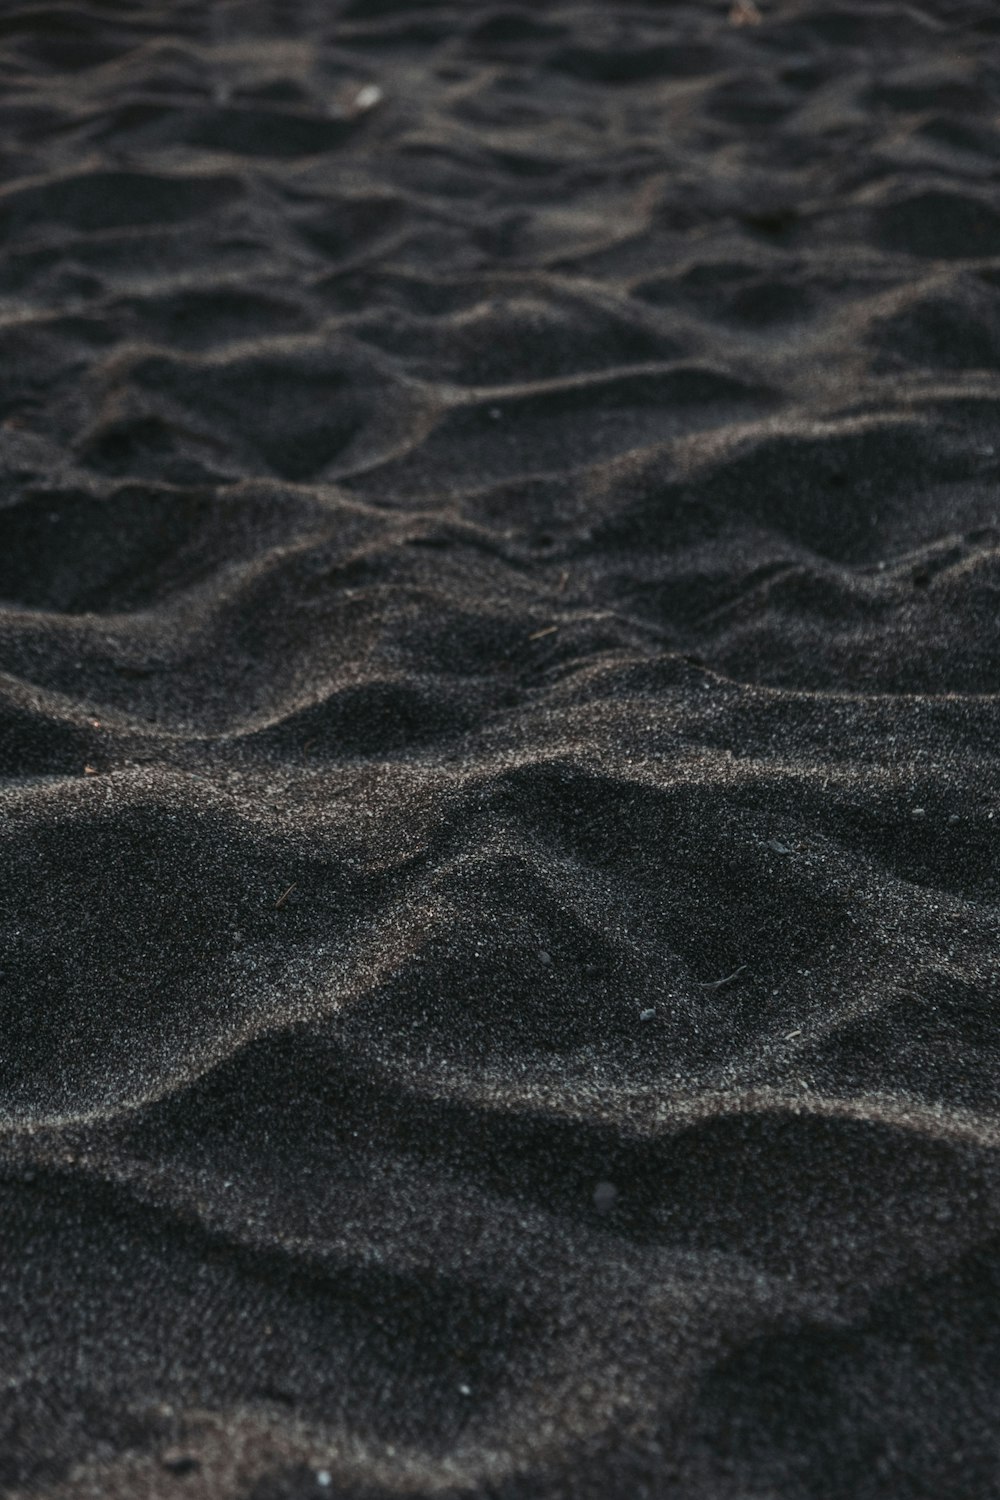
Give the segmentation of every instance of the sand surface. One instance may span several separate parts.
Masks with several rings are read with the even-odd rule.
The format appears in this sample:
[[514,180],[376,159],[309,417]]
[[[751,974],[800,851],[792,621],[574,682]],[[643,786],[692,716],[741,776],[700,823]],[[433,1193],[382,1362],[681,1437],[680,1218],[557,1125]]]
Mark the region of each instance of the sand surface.
[[8,4],[0,14],[0,1484],[4,1496],[227,1500],[991,1500],[1000,1495],[1000,990],[997,965],[1000,681],[1000,9],[990,0],[772,0],[749,4],[442,0],[90,0]]

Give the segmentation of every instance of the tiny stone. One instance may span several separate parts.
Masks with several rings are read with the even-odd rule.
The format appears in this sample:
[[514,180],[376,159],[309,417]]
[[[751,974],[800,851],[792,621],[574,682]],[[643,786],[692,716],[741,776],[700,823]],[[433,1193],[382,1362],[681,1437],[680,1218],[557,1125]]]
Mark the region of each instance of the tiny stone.
[[922,818],[926,816],[926,809],[922,807],[914,807],[911,814],[915,818]]
[[463,1397],[469,1397],[472,1393],[471,1389],[468,1385],[463,1383],[458,1386],[459,1392]]
[[598,1212],[604,1214],[609,1213],[615,1206],[618,1196],[618,1191],[614,1184],[606,1181],[600,1181],[594,1189],[593,1198],[594,1204]]
[[641,1022],[647,1022],[653,1019],[656,1013],[654,1008],[646,1008],[641,1011],[639,1018]]
[[540,950],[538,956],[541,963],[545,966],[551,965],[552,961],[551,954],[545,950]]
[[317,1471],[316,1478],[318,1485],[324,1488],[329,1487],[332,1482],[332,1474],[326,1469]]
[[185,1476],[197,1471],[201,1468],[200,1461],[193,1456],[177,1449],[168,1449],[161,1456],[160,1462],[163,1468],[178,1476]]

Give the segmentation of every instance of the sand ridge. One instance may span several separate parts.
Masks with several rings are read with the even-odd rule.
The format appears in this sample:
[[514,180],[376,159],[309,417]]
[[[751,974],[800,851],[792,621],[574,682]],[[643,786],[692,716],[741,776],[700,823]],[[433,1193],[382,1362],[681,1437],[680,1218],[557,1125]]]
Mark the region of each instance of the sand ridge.
[[0,7],[0,1491],[7,1496],[557,1500],[984,1500],[999,1494],[1000,1188],[997,1117],[1000,342],[999,19],[974,0],[542,3],[440,0],[223,0],[218,4],[85,0]]

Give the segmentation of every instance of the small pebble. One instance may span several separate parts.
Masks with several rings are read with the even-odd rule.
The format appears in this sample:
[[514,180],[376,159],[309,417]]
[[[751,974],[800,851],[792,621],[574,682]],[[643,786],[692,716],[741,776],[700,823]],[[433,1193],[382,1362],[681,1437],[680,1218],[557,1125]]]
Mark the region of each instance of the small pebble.
[[646,1008],[641,1011],[639,1018],[641,1022],[649,1022],[654,1018],[656,1013],[654,1008]]
[[160,1457],[161,1466],[176,1476],[186,1476],[199,1470],[201,1466],[199,1460],[193,1456],[177,1449],[168,1449]]
[[472,1393],[471,1388],[465,1383],[459,1385],[458,1389],[460,1394],[464,1397],[470,1397]]
[[598,1212],[604,1214],[609,1213],[615,1206],[618,1196],[618,1191],[614,1184],[606,1181],[600,1181],[595,1188],[593,1195],[593,1202]]
[[317,1470],[316,1477],[316,1481],[319,1486],[325,1488],[329,1487],[332,1483],[332,1476],[329,1470]]
[[545,966],[551,965],[552,961],[551,954],[545,950],[540,950],[538,956],[540,963]]
[[926,816],[926,809],[922,807],[916,807],[912,809],[911,815],[915,818],[922,818]]

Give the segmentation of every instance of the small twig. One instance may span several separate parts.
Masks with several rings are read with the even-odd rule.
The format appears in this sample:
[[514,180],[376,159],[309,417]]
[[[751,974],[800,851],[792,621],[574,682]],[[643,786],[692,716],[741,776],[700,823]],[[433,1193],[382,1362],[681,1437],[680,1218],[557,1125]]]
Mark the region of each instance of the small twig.
[[565,590],[569,580],[569,570],[563,570],[560,577],[559,582],[555,591],[558,594],[562,594]]
[[743,964],[730,974],[717,980],[708,982],[697,982],[701,987],[711,989],[718,989],[728,984],[747,968],[747,964]]
[[553,625],[536,632],[528,636],[528,641],[536,641],[558,631],[559,625]]
[[285,904],[291,895],[297,888],[299,882],[292,882],[283,892],[278,898],[275,903],[275,909],[280,910]]

